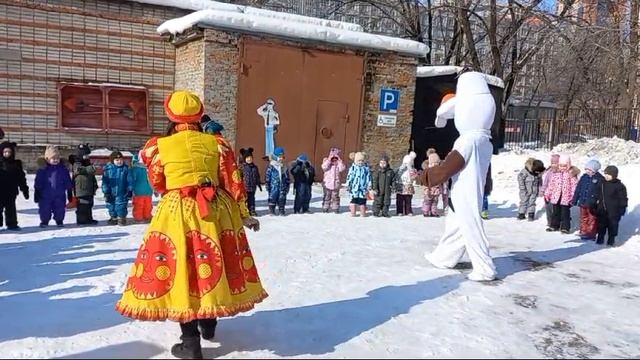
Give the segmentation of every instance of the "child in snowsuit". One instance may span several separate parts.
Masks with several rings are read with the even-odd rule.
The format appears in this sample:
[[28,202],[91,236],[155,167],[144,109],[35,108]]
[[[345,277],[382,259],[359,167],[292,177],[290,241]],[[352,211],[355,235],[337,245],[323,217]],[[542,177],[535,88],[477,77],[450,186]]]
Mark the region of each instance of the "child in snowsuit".
[[280,216],[285,216],[285,212],[286,198],[289,191],[290,185],[289,171],[283,163],[284,157],[284,149],[281,147],[276,147],[271,157],[272,159],[266,171],[265,177],[265,183],[268,194],[268,201],[269,211],[271,215],[275,215],[275,208],[278,206]]
[[518,176],[519,194],[520,200],[518,216],[518,220],[524,220],[526,217],[530,222],[535,220],[536,201],[539,194],[542,183],[542,174],[545,170],[542,161],[530,157],[525,163],[525,167],[521,171]]
[[106,204],[110,217],[108,223],[112,225],[118,224],[122,226],[126,224],[126,219],[128,212],[128,201],[133,197],[132,189],[132,185],[129,181],[129,167],[124,163],[124,159],[122,153],[118,151],[113,151],[110,156],[110,163],[105,166],[102,179],[102,190],[104,194]]
[[34,200],[39,205],[40,225],[41,229],[47,227],[52,216],[58,227],[64,227],[64,221],[66,200],[71,201],[72,195],[72,181],[68,169],[61,161],[59,152],[56,148],[49,146],[45,152],[45,163],[36,173],[34,188],[35,189]]
[[340,175],[346,168],[340,156],[340,150],[337,148],[331,148],[328,157],[324,158],[321,166],[324,173],[323,178],[323,202],[322,206],[325,213],[332,211],[339,213],[340,199],[339,193],[341,184]]
[[597,191],[596,204],[598,231],[596,244],[603,244],[605,235],[608,233],[607,246],[614,246],[616,237],[618,233],[619,222],[626,212],[628,204],[627,192],[625,186],[618,178],[618,168],[614,166],[607,166],[604,171],[605,177],[605,181],[600,182]]
[[[556,173],[558,170],[559,154],[552,154],[550,160],[550,165],[547,169],[543,175],[542,185],[541,190],[541,194],[545,195],[552,174]],[[550,227],[553,214],[553,207],[548,201],[546,197],[544,197],[545,205],[545,210],[547,222],[547,227]]]
[[395,173],[389,164],[389,157],[386,155],[382,155],[380,159],[378,168],[373,172],[372,181],[372,190],[374,194],[374,198],[373,213],[375,217],[381,217],[379,216],[390,217],[389,210],[391,199],[395,185]]
[[92,214],[92,209],[94,205],[94,197],[98,188],[98,184],[96,178],[96,169],[91,163],[89,156],[91,152],[88,144],[82,144],[78,146],[77,152],[73,166],[73,182],[75,197],[77,202],[76,211],[76,221],[78,225],[94,225],[99,222],[94,220]]
[[294,179],[294,189],[295,193],[294,208],[294,214],[303,213],[309,213],[309,206],[311,198],[312,185],[315,177],[315,169],[309,162],[307,156],[301,153],[291,167],[291,173]]
[[133,197],[132,200],[133,208],[132,210],[134,221],[139,222],[149,222],[152,218],[152,213],[153,205],[152,200],[153,190],[149,181],[147,167],[140,161],[141,155],[138,153],[133,155],[131,168],[129,169],[127,181],[131,188]]
[[556,231],[560,230],[563,234],[569,234],[571,226],[570,212],[571,204],[577,183],[577,178],[573,175],[570,156],[562,155],[559,159],[558,171],[551,174],[544,196],[546,200],[552,205],[552,214],[550,226],[547,229],[547,231]]
[[412,198],[415,192],[415,189],[413,183],[417,176],[417,172],[414,166],[414,162],[416,155],[413,151],[403,157],[402,165],[398,168],[396,176],[397,191],[396,198],[396,208],[398,216],[413,215],[412,208]]
[[262,190],[261,181],[259,169],[253,161],[253,148],[246,149],[240,149],[241,159],[240,165],[247,194],[247,207],[249,210],[251,216],[257,216],[255,209],[255,195],[257,187],[261,192]]
[[598,231],[596,215],[597,197],[600,186],[605,179],[599,172],[601,165],[599,161],[594,159],[587,162],[585,166],[585,173],[580,179],[577,185],[572,202],[576,206],[580,207],[580,237],[584,240],[595,240]]
[[365,161],[366,159],[366,153],[362,152],[351,153],[350,156],[354,161],[349,170],[346,181],[347,189],[351,196],[350,211],[352,217],[356,217],[356,209],[359,208],[361,217],[365,217],[367,209],[366,204],[367,198],[367,194],[370,188],[371,180],[370,170]]
[[5,217],[7,229],[11,231],[16,231],[20,230],[17,219],[17,214],[15,202],[20,190],[25,199],[29,200],[29,189],[26,182],[26,178],[21,161],[15,159],[15,154],[16,144],[6,141],[0,144],[0,227],[3,227],[3,212]]
[[[438,211],[438,202],[442,196],[443,207],[446,211],[448,200],[448,189],[446,181],[445,183],[435,186],[428,187],[428,184],[424,184],[424,193],[422,209],[424,217],[439,217],[440,215]],[[427,160],[422,164],[423,170],[437,166],[442,162],[438,154],[435,151],[430,153]]]

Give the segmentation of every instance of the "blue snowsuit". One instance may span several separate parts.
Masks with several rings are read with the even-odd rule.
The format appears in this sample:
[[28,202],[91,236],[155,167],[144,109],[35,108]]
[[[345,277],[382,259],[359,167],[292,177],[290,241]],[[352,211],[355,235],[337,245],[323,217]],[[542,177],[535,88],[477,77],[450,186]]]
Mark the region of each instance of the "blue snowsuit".
[[129,185],[132,189],[134,196],[153,196],[153,190],[149,182],[148,177],[148,171],[146,167],[139,160],[137,154],[133,156],[132,166],[129,170],[128,177],[128,181]]
[[104,167],[104,170],[102,180],[102,190],[105,196],[106,204],[109,214],[111,218],[126,218],[128,211],[127,205],[132,191],[132,185],[129,183],[128,178],[129,169],[127,165],[116,166],[113,162]]
[[272,210],[277,205],[282,214],[284,211],[286,201],[286,197],[289,191],[290,185],[289,172],[287,168],[279,161],[272,160],[266,171],[266,175],[265,183],[268,194],[268,205]]

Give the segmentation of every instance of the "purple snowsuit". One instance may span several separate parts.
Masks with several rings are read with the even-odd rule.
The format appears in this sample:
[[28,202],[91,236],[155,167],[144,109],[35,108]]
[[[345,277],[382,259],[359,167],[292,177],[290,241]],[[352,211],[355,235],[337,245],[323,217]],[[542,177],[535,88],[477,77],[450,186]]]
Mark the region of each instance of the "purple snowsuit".
[[39,212],[41,223],[48,224],[52,215],[56,223],[62,223],[65,217],[67,193],[72,187],[72,183],[69,172],[63,163],[56,165],[47,164],[45,168],[38,170],[36,175],[34,188],[36,193],[35,197],[39,206]]

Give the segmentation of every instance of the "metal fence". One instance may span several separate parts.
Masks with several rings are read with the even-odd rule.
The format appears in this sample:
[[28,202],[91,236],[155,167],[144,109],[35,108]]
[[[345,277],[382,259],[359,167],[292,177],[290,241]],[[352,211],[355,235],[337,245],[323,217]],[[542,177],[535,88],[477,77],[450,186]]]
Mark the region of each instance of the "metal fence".
[[568,143],[585,142],[589,140],[604,137],[616,137],[627,140],[640,141],[638,131],[638,109],[571,109],[567,112],[552,108],[520,107],[510,107],[507,112],[505,120],[505,149],[550,149],[561,143]]

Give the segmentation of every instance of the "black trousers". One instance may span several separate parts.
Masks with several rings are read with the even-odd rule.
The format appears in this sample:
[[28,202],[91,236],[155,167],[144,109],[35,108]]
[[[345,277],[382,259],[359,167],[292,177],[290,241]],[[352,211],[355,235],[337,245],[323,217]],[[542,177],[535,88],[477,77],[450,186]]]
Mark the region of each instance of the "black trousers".
[[379,194],[375,196],[373,207],[374,214],[388,214],[389,209],[391,202],[391,193],[390,191],[384,194]]
[[396,204],[397,214],[401,214],[405,215],[412,214],[412,199],[413,195],[407,195],[397,194],[396,197]]
[[93,201],[93,196],[85,196],[81,197],[77,197],[78,201],[76,212],[77,224],[89,224],[94,220],[92,215]]
[[570,231],[571,224],[570,213],[570,206],[561,205],[557,204],[552,204],[552,213],[551,218],[550,227],[556,230]]
[[308,212],[311,198],[311,186],[307,184],[296,184],[295,186],[296,192],[294,200],[294,213],[304,212]]
[[254,212],[255,210],[255,191],[247,191],[247,207],[250,212]]
[[554,207],[554,205],[550,203],[545,201],[545,210],[547,222],[547,226],[550,227],[552,222]]
[[620,217],[616,216],[610,216],[606,214],[600,214],[597,216],[598,236],[598,241],[602,242],[604,239],[604,237],[608,232],[608,236],[611,243],[618,234],[619,225]]
[[185,323],[180,323],[180,327],[182,332],[182,338],[192,338],[200,336],[200,332],[198,328],[198,324],[203,331],[214,332],[217,325],[217,318],[211,319],[205,319],[195,320]]
[[3,223],[3,214],[6,221],[6,226],[9,228],[15,227],[18,225],[17,218],[17,214],[15,200],[16,202],[16,196],[11,196],[13,197],[0,198],[0,228]]

